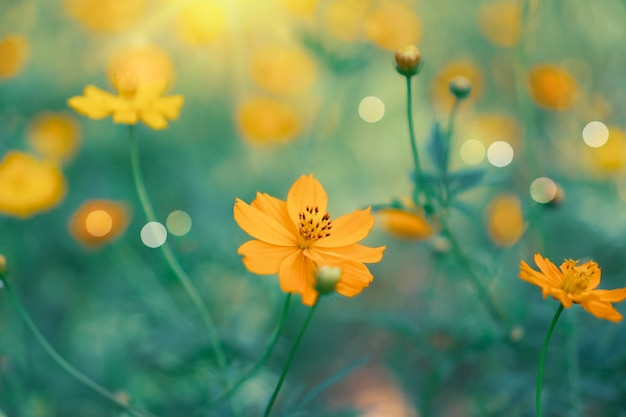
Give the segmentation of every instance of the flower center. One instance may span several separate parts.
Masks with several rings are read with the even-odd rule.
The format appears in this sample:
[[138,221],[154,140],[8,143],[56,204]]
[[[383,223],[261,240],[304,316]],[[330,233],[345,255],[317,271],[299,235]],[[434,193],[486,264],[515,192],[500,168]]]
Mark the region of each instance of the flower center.
[[299,213],[299,221],[298,225],[299,233],[299,247],[303,249],[311,247],[313,243],[322,238],[330,236],[330,230],[332,227],[332,222],[328,213],[321,214],[318,207],[311,207],[307,206],[305,211]]
[[561,267],[564,274],[562,288],[566,293],[575,294],[579,294],[587,289],[593,273],[595,269],[595,263],[591,262],[588,262],[582,265],[578,266],[576,261],[570,259],[570,260],[565,261]]
[[119,73],[113,75],[113,83],[116,89],[121,96],[127,98],[131,98],[135,96],[137,91],[139,82],[136,76],[132,73]]

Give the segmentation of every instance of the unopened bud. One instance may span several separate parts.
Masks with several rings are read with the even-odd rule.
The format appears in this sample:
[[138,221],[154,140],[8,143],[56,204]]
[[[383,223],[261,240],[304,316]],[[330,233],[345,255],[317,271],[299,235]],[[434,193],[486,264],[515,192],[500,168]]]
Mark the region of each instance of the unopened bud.
[[470,94],[471,90],[471,81],[467,77],[463,76],[456,76],[450,80],[449,85],[450,92],[457,98],[461,100],[465,99]]
[[342,274],[341,268],[336,266],[329,266],[325,265],[318,268],[315,278],[316,278],[316,289],[321,295],[325,295],[334,292],[336,285],[340,279]]
[[410,45],[397,49],[394,58],[394,64],[398,73],[405,76],[410,77],[419,73],[423,63],[421,54],[417,47]]
[[0,253],[0,277],[2,277],[5,275],[6,271],[6,258],[2,255]]

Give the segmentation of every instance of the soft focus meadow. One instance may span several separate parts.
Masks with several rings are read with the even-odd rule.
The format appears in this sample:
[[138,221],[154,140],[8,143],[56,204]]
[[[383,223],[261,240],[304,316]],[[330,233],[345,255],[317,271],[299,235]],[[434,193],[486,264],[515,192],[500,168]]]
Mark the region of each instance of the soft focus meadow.
[[0,417],[113,416],[291,416],[430,417],[513,416],[626,417],[626,324],[621,320],[626,294],[626,166],[625,2],[619,1],[476,0],[437,2],[406,0],[3,0],[0,4]]

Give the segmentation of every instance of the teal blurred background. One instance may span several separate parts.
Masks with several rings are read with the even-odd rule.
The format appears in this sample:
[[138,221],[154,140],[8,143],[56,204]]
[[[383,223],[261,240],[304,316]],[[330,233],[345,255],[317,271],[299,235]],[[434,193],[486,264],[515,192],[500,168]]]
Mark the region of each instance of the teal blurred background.
[[[257,190],[284,199],[291,184],[302,174],[314,173],[329,194],[329,212],[336,217],[362,207],[404,206],[427,231],[409,233],[381,212],[366,245],[387,247],[382,263],[370,265],[375,281],[355,299],[334,295],[324,299],[299,350],[274,412],[278,416],[534,416],[534,391],[539,350],[557,301],[541,299],[540,290],[519,280],[519,261],[539,252],[558,263],[567,258],[597,261],[602,269],[602,288],[626,287],[625,261],[626,149],[624,54],[626,7],[623,1],[493,1],[433,2],[406,0],[67,0],[3,1],[0,5],[0,154],[24,152],[62,175],[64,184],[39,210],[23,212],[5,190],[12,190],[0,165],[0,252],[7,258],[9,282],[52,345],[74,366],[132,403],[159,416],[188,416],[222,391],[222,379],[234,380],[256,362],[269,340],[285,298],[275,276],[256,276],[245,270],[236,249],[249,238],[232,220],[235,197],[251,202]],[[113,74],[133,71],[142,80],[168,80],[167,95],[182,95],[186,101],[179,116],[164,131],[136,125],[146,186],[159,221],[170,229],[167,240],[213,314],[230,362],[226,372],[217,368],[197,312],[158,250],[142,242],[141,231],[147,221],[135,192],[130,164],[128,126],[78,115],[66,103],[90,84],[114,93]],[[545,416],[626,416],[626,326],[597,319],[575,306],[564,314],[551,342],[544,378]],[[125,413],[66,374],[38,344],[7,297],[0,293],[0,417],[121,416]],[[472,94],[458,108],[450,157],[453,172],[471,169],[481,174],[457,195],[447,216],[464,255],[460,262],[437,222],[410,206],[413,171],[406,117],[405,80],[393,69],[394,50],[410,43],[419,46],[425,68],[413,81],[413,114],[423,166],[431,173],[436,165],[428,148],[435,121],[446,127],[453,102],[447,83],[459,74],[472,81]],[[308,309],[295,295],[283,334],[267,365],[241,388],[233,398],[244,416],[261,415]],[[493,319],[467,278],[476,274],[505,318]],[[197,415],[232,416],[229,401]],[[86,221],[94,209],[108,213],[103,225]],[[192,222],[177,226],[169,214],[183,210]],[[548,179],[532,189],[535,178]]]

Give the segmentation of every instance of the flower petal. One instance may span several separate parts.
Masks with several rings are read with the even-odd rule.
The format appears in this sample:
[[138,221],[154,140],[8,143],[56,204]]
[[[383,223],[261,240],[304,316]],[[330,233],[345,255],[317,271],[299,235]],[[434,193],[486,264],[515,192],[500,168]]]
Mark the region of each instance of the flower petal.
[[554,279],[552,279],[548,276],[541,272],[535,270],[529,266],[526,262],[522,260],[520,264],[520,271],[519,278],[520,278],[534,285],[544,288],[558,288],[559,284],[555,284]]
[[296,246],[297,242],[296,237],[286,229],[284,225],[280,223],[276,220],[258,209],[249,205],[237,197],[234,207],[234,219],[241,228],[254,238],[273,244],[280,246]]
[[600,289],[598,290],[594,290],[589,292],[591,298],[598,301],[605,302],[620,302],[626,300],[626,288],[619,288],[621,289],[605,290]]
[[364,264],[357,262],[347,262],[340,265],[342,272],[340,280],[336,283],[335,291],[347,297],[352,297],[358,294],[373,281],[373,277],[368,268]]
[[281,263],[298,249],[293,247],[278,246],[258,240],[251,240],[241,245],[238,250],[238,254],[243,255],[243,263],[250,272],[257,274],[271,274],[278,273]]
[[179,117],[180,110],[184,103],[184,98],[180,95],[175,95],[177,96],[162,97],[155,100],[151,105],[154,110],[159,112],[163,114],[167,119],[173,120]]
[[293,184],[288,193],[287,200],[287,205],[289,216],[296,225],[301,212],[305,211],[306,207],[317,207],[321,213],[325,213],[327,208],[327,195],[321,184],[311,174],[307,176],[302,176]]
[[257,193],[255,200],[251,202],[251,206],[270,216],[282,224],[296,236],[298,232],[292,220],[290,219],[286,202],[265,193]]
[[614,322],[618,322],[622,320],[622,315],[608,302],[603,302],[594,300],[590,300],[585,302],[581,303],[581,307],[598,318],[603,319],[609,320]]
[[535,264],[539,267],[540,270],[549,281],[554,285],[560,287],[563,281],[563,272],[554,264],[547,258],[543,258],[540,254],[536,253],[534,257]]
[[337,247],[326,249],[315,246],[310,249],[310,252],[318,254],[325,259],[329,258],[333,258],[342,260],[346,260],[364,263],[373,263],[378,262],[382,259],[383,253],[386,248],[385,246],[374,248],[355,243],[353,244],[341,247]]
[[350,245],[363,239],[368,235],[374,224],[374,217],[370,214],[371,208],[368,207],[366,210],[358,210],[338,218],[332,221],[332,230],[330,236],[321,239],[315,243],[315,246],[321,248],[333,248]]
[[138,112],[129,106],[125,106],[125,107],[113,110],[113,122],[120,124],[136,124],[138,120]]
[[79,96],[73,97],[68,100],[68,105],[78,112],[87,116],[93,119],[101,119],[109,115],[113,110],[112,104],[116,97],[110,93],[91,85],[84,88],[84,96]]
[[143,109],[139,111],[139,118],[147,125],[153,129],[160,130],[166,128],[168,124],[166,119],[162,113],[153,109],[147,108],[149,109]]
[[308,305],[313,305],[317,299],[318,295],[317,291],[314,289],[315,285],[315,274],[316,268],[314,262],[303,255],[302,251],[298,250],[287,257],[281,264],[279,270],[279,278],[281,289],[286,292],[295,292],[301,294],[303,304]]

